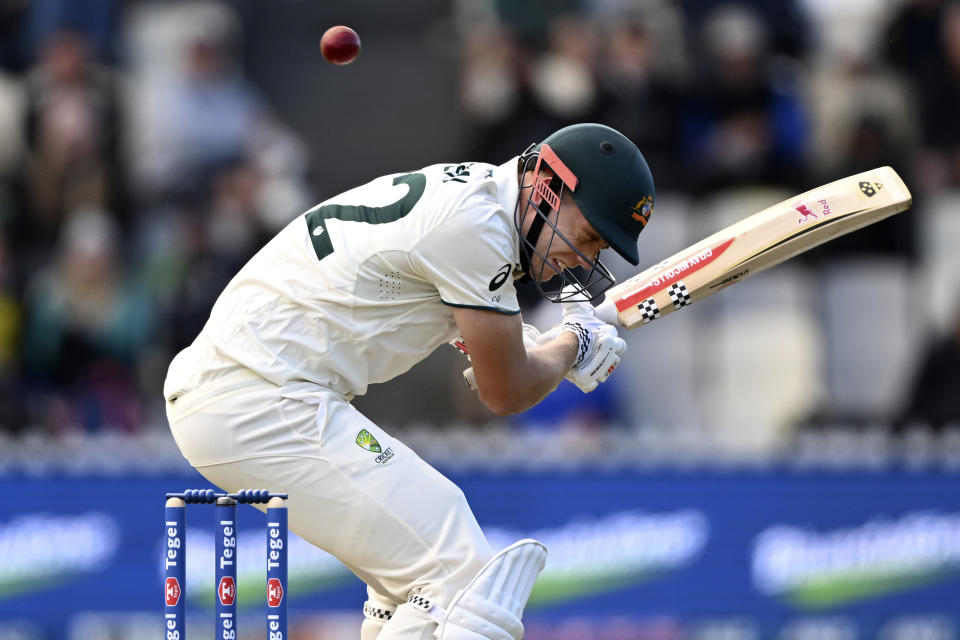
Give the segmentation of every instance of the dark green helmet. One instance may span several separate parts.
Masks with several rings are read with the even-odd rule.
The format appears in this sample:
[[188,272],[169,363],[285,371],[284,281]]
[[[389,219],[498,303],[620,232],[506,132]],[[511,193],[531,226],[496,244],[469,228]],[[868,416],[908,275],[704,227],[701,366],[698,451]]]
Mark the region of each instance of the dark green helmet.
[[549,147],[571,174],[573,184],[566,185],[588,222],[618,254],[633,265],[640,264],[637,244],[638,236],[647,223],[652,213],[655,194],[653,178],[647,163],[636,145],[616,130],[600,124],[584,123],[562,128],[545,139],[534,151],[541,152],[544,146]]

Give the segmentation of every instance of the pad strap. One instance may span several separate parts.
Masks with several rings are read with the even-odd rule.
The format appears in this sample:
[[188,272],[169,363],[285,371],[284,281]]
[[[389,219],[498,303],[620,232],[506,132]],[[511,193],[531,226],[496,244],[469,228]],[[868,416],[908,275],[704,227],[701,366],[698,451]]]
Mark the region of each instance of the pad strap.
[[377,603],[375,603],[368,600],[364,602],[363,609],[364,616],[372,619],[389,620],[393,617],[394,611],[392,610],[376,606]]

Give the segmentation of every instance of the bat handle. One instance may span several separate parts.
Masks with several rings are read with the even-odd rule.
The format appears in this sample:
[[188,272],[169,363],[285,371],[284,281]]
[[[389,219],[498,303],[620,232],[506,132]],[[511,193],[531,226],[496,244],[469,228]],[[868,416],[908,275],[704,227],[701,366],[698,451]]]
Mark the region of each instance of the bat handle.
[[473,367],[469,367],[463,371],[463,376],[467,386],[471,391],[476,391],[477,389],[476,381],[474,372]]
[[600,304],[595,307],[595,311],[599,319],[609,324],[616,326],[620,326],[618,314],[618,311],[612,299],[607,297]]

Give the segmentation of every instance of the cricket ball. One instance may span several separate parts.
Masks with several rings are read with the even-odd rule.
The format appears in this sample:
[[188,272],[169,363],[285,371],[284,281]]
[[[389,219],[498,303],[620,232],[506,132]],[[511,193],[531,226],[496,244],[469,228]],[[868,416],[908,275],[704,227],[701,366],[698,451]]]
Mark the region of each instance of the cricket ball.
[[339,25],[328,28],[320,40],[320,49],[324,58],[331,63],[337,65],[346,65],[355,60],[360,51],[361,45],[359,36],[354,30],[347,26]]

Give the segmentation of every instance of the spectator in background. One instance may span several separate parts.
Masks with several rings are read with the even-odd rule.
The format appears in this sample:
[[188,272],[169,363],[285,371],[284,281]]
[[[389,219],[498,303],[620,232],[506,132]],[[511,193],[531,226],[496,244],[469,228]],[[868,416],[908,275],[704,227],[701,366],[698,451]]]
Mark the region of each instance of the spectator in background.
[[[160,342],[170,352],[155,360],[166,362],[172,354],[187,345],[206,320],[212,301],[238,269],[270,235],[313,202],[303,182],[307,156],[300,141],[277,122],[253,85],[244,76],[238,57],[241,41],[240,23],[232,9],[222,2],[193,2],[189,3],[146,3],[131,12],[127,30],[132,71],[131,126],[127,131],[127,150],[135,172],[136,199],[141,208],[135,222],[135,241],[144,264],[145,283],[163,321]],[[165,369],[154,371],[154,385],[161,384]]]
[[[154,389],[162,383],[171,354],[187,346],[207,321],[212,302],[236,272],[267,240],[275,227],[277,218],[293,206],[302,211],[309,207],[269,193],[269,185],[278,183],[252,162],[239,160],[218,169],[201,188],[203,194],[198,199],[172,200],[151,208],[149,215],[141,216],[138,238],[138,255],[143,259],[142,282],[154,303],[159,325],[149,353],[145,354],[141,369],[145,390]],[[157,401],[155,394],[149,394],[142,400],[149,405]]]
[[889,31],[888,57],[913,84],[919,106],[922,146],[917,168],[917,175],[927,189],[960,186],[960,121],[957,116],[960,105],[960,1],[915,0],[894,19]]
[[16,0],[0,2],[0,68],[12,70],[19,70],[24,66],[23,39],[23,27],[30,3],[26,0]]
[[953,324],[947,333],[932,340],[919,362],[920,363],[912,384],[907,406],[897,423],[900,428],[918,424],[938,429],[950,426],[960,427],[960,306],[955,311]]
[[[809,110],[810,134],[808,143],[809,185],[824,184],[838,178],[885,165],[892,165],[908,185],[915,185],[912,162],[917,148],[919,126],[913,96],[905,77],[884,62],[882,33],[889,18],[881,10],[860,20],[861,6],[850,2],[817,3],[811,0],[806,3],[815,29],[817,49],[809,61],[805,93]],[[892,257],[913,258],[916,216],[898,216],[832,241],[803,258],[814,261],[855,254],[886,254]],[[915,198],[921,197],[917,189],[913,189]],[[849,29],[840,28],[846,25],[855,25]]]
[[81,32],[69,29],[53,32],[45,42],[39,62],[26,79],[26,135],[27,153],[25,172],[27,211],[16,224],[19,235],[16,240],[29,269],[49,258],[53,249],[52,239],[56,238],[67,212],[84,206],[118,212],[121,207],[122,182],[118,152],[122,110],[120,106],[118,82],[114,73],[92,61],[87,40]]
[[195,25],[184,50],[184,70],[181,76],[172,78],[157,90],[149,104],[149,121],[145,123],[151,136],[145,147],[136,154],[152,164],[144,185],[150,194],[163,198],[197,194],[210,181],[217,170],[245,155],[247,139],[261,110],[258,97],[240,76],[236,68],[232,49],[234,34],[225,26],[202,24]]
[[271,237],[271,231],[258,216],[257,205],[257,194],[260,187],[261,177],[256,167],[248,163],[238,163],[222,170],[213,178],[211,203],[206,221],[206,235],[209,239],[208,251],[234,270],[238,269]]
[[763,183],[795,187],[802,178],[806,129],[804,109],[786,68],[771,69],[767,49],[768,34],[765,26],[747,5],[729,4],[717,9],[704,20],[702,37],[703,51],[699,57],[701,69],[684,111],[683,132],[683,155],[692,180],[702,191],[754,183]]
[[[888,115],[865,108],[858,117],[852,119],[845,137],[835,140],[833,162],[811,167],[811,184],[825,184],[841,177],[888,165],[894,167],[908,186],[914,183],[912,164],[908,161],[914,148],[913,144],[908,144],[898,133],[904,126],[892,123]],[[916,253],[916,224],[914,216],[904,215],[890,218],[847,235],[836,238],[804,256],[803,260],[816,262],[844,256],[861,255],[881,255],[912,260]]]
[[488,22],[469,29],[464,35],[464,45],[460,87],[461,103],[468,122],[468,149],[479,156],[505,157],[512,152],[507,141],[528,138],[535,140],[544,137],[554,130],[551,117],[544,112],[534,97],[529,81],[531,60],[531,54],[526,45],[519,42],[510,28],[495,22]]
[[596,69],[599,46],[599,34],[597,26],[586,17],[574,13],[554,17],[548,24],[548,45],[546,50],[533,61],[530,78],[533,95],[541,109],[554,123],[553,129],[579,122],[597,120],[597,100]]
[[[498,8],[506,16],[502,22],[498,16],[488,16],[473,24],[461,18],[464,45],[461,78],[461,103],[470,128],[468,146],[471,153],[502,158],[514,152],[504,140],[542,139],[557,129],[575,122],[597,120],[598,92],[596,84],[596,67],[599,49],[597,24],[576,12],[564,12],[564,7],[544,7],[514,3],[517,7],[504,5]],[[475,11],[473,6],[468,10],[461,3],[457,11]],[[548,17],[539,18],[541,11]]]
[[173,240],[178,245],[172,257],[177,263],[173,289],[159,298],[170,321],[170,346],[174,351],[189,344],[207,320],[211,303],[238,269],[269,239],[272,227],[265,223],[258,210],[258,195],[262,180],[261,174],[250,163],[238,163],[219,172],[210,187],[210,198],[204,202],[202,215],[188,213],[177,220],[178,237]]
[[[22,168],[25,148],[23,127],[24,95],[23,87],[19,77],[6,74],[0,69],[0,142],[0,208],[0,228],[6,245],[6,238],[15,222],[23,219],[21,212],[24,206],[22,194]],[[20,278],[13,278],[18,283]]]
[[649,162],[658,168],[658,183],[667,188],[674,188],[683,182],[677,160],[676,145],[679,132],[679,112],[684,79],[676,68],[666,68],[657,62],[660,51],[657,40],[642,18],[613,20],[604,41],[603,60],[599,66],[599,121],[620,130],[638,145]]
[[26,416],[24,415],[20,379],[22,374],[20,364],[20,336],[22,321],[22,305],[14,281],[14,274],[6,237],[0,231],[0,431],[5,430],[18,431],[26,426]]
[[943,19],[945,4],[944,0],[906,0],[892,18],[886,29],[884,40],[887,60],[891,65],[911,78],[918,78],[927,73],[932,69],[943,65],[943,55],[941,25]]
[[305,154],[299,142],[275,121],[255,88],[243,77],[237,57],[240,35],[237,18],[227,6],[215,1],[157,8],[157,17],[168,22],[185,39],[174,47],[168,73],[156,73],[148,67],[138,85],[134,103],[137,111],[136,127],[132,128],[131,155],[135,163],[141,194],[149,204],[171,200],[203,198],[219,172],[239,162],[252,162],[271,175],[302,173]]
[[[763,23],[767,36],[767,50],[770,55],[782,55],[794,58],[802,58],[807,54],[812,31],[801,8],[802,5],[814,2],[842,3],[849,0],[740,0],[739,4],[749,6],[754,15]],[[659,0],[640,0],[644,4],[667,1],[681,6],[693,30],[700,30],[704,19],[710,17],[715,10],[731,4],[736,0]],[[862,0],[851,0],[862,8]],[[616,2],[621,0],[598,0]]]
[[23,354],[29,388],[28,398],[34,422],[56,431],[78,427],[90,430],[105,428],[133,430],[139,427],[139,403],[137,395],[137,358],[151,337],[153,305],[127,269],[118,252],[118,230],[110,215],[101,210],[89,208],[72,211],[60,236],[59,252],[55,261],[45,269],[35,274],[28,284],[25,314]]
[[113,61],[115,41],[114,37],[119,5],[118,0],[3,0],[0,4],[0,67],[19,72],[27,68],[40,54],[51,34],[64,29],[67,24],[71,30],[82,32],[94,52],[94,57],[100,60]]
[[94,58],[108,63],[114,61],[115,31],[121,0],[33,0],[27,3],[29,6],[24,26],[25,53],[32,59],[44,48],[46,40],[54,33],[69,25],[71,30],[83,33]]

